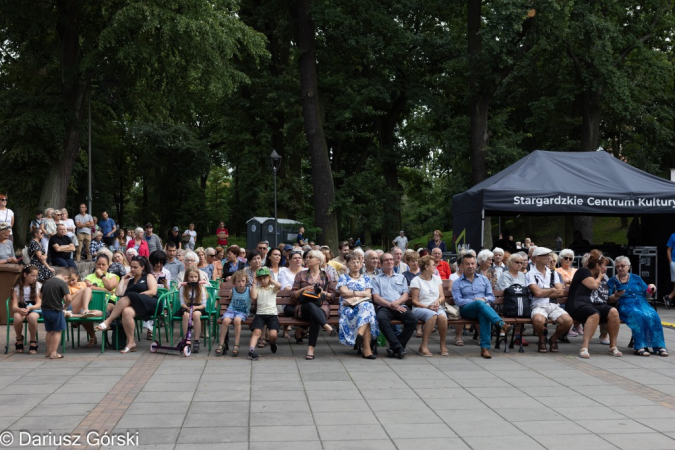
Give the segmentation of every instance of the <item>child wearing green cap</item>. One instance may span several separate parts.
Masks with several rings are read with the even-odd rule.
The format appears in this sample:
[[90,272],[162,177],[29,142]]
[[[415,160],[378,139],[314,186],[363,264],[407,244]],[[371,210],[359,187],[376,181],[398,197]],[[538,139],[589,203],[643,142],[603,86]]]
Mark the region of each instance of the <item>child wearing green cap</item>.
[[255,276],[254,283],[257,289],[257,306],[256,313],[251,325],[252,333],[250,342],[248,358],[254,361],[259,359],[259,355],[255,351],[258,341],[262,334],[262,330],[266,325],[269,332],[269,342],[272,353],[276,353],[277,349],[277,336],[280,325],[277,315],[276,294],[281,288],[280,283],[272,279],[270,271],[268,267],[262,267],[255,272]]

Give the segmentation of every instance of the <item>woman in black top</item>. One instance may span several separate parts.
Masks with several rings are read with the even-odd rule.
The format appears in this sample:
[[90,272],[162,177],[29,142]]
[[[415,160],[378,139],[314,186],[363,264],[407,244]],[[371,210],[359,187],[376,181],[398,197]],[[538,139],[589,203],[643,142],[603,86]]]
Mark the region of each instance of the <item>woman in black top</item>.
[[604,303],[593,303],[592,296],[594,291],[598,290],[601,285],[607,270],[606,266],[607,260],[599,250],[592,250],[588,259],[587,268],[581,268],[575,273],[570,286],[569,294],[565,309],[575,321],[584,324],[584,331],[583,344],[579,354],[580,358],[590,358],[588,348],[590,340],[593,336],[599,323],[606,323],[610,342],[609,354],[619,357],[623,354],[617,349],[616,345],[620,322],[618,311],[614,307]]
[[127,344],[121,353],[135,352],[136,348],[134,332],[135,328],[135,318],[143,318],[151,316],[155,311],[157,304],[157,282],[154,276],[147,276],[153,272],[150,264],[145,257],[137,256],[130,263],[130,273],[124,276],[116,288],[116,295],[120,297],[107,319],[96,327],[96,330],[104,331],[109,328],[112,321],[121,316],[124,329],[127,339]]

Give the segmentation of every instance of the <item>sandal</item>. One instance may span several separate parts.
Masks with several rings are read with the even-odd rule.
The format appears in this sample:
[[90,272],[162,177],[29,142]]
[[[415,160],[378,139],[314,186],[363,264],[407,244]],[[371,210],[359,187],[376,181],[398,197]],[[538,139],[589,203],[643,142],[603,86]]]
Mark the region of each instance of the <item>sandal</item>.
[[455,340],[454,344],[457,346],[464,346],[464,343],[462,339],[460,338],[459,338]]
[[16,353],[23,353],[24,351],[24,338],[23,336],[19,337],[17,335],[15,346]]
[[232,356],[235,357],[237,357],[239,354],[239,344],[234,344],[232,352]]
[[94,337],[90,337],[88,342],[85,346],[85,348],[91,348],[97,345],[97,340],[96,336],[92,336]]
[[56,353],[58,354],[48,356],[49,359],[63,359],[64,357],[64,355],[60,354]]
[[612,347],[610,348],[609,349],[609,354],[616,357],[620,357],[623,356],[622,352],[619,351],[617,347]]
[[109,329],[109,326],[104,322],[102,322],[94,327],[95,331],[105,331]]
[[227,352],[225,351],[224,350],[224,345],[220,344],[218,344],[215,351],[216,356],[220,356],[225,353]]
[[553,353],[557,353],[559,352],[558,343],[551,338],[550,340],[549,338],[549,351]]
[[449,353],[446,347],[444,350],[442,347],[441,350],[440,355],[443,356],[449,356]]
[[637,349],[639,350],[634,350],[634,354],[639,356],[643,356],[647,357],[651,355],[650,354],[647,350],[643,349]]
[[659,356],[664,357],[669,357],[668,352],[666,348],[661,348],[656,352]]
[[125,354],[133,352],[136,352],[137,350],[136,346],[132,346],[134,347],[125,347],[122,351],[121,349],[120,353]]
[[433,355],[427,348],[425,352],[421,346],[418,350],[418,354],[425,357],[429,357],[433,356]]
[[147,330],[146,339],[152,341],[153,339],[153,330],[149,329]]
[[38,353],[38,345],[37,341],[30,341],[29,352],[29,354],[33,355]]
[[305,359],[308,360],[313,360],[315,359],[315,355],[313,354],[307,354]]
[[264,348],[266,347],[266,343],[265,339],[260,339],[260,341],[258,343],[257,348]]
[[541,353],[547,353],[547,349],[546,342],[544,341],[540,341],[538,344],[538,352]]
[[587,348],[581,348],[579,353],[579,357],[585,359],[591,358]]

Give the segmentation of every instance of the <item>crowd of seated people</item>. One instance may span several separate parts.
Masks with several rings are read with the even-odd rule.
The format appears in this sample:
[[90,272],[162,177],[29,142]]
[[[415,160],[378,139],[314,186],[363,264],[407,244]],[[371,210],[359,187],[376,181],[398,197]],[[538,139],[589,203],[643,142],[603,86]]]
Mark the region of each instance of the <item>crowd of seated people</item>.
[[[232,283],[237,301],[229,306],[235,310],[221,318],[225,338],[229,324],[240,325],[251,313],[251,303],[261,291],[266,303],[271,292],[290,291],[298,306],[266,307],[263,323],[256,322],[254,344],[249,350],[250,359],[259,359],[256,348],[264,347],[269,338],[276,342],[279,323],[269,316],[281,315],[307,321],[307,327],[296,327],[295,340],[300,345],[308,338],[306,359],[313,360],[320,331],[339,336],[339,343],[354,348],[364,359],[377,359],[377,340],[381,332],[388,341],[387,356],[403,359],[410,339],[416,332],[421,341],[416,353],[423,356],[433,356],[429,343],[432,333],[438,333],[439,355],[447,356],[446,333],[451,324],[444,293],[450,291],[459,317],[478,322],[480,355],[490,359],[492,330],[504,336],[510,329],[493,307],[496,292],[517,284],[529,289],[532,327],[538,353],[559,352],[558,345],[579,336],[581,358],[590,358],[589,345],[598,327],[601,343],[607,345],[609,355],[622,357],[616,342],[621,321],[634,330],[636,355],[668,356],[658,315],[647,303],[648,292],[656,288],[629,272],[630,262],[625,256],[616,259],[617,274],[610,279],[606,275],[608,259],[595,249],[583,258],[581,268],[573,268],[574,252],[568,248],[557,253],[536,245],[528,238],[512,252],[498,247],[477,252],[466,250],[451,264],[444,259],[442,235],[438,229],[426,247],[415,250],[395,246],[387,251],[357,247],[348,241],[341,242],[335,250],[306,241],[272,247],[266,240],[249,250],[236,246],[198,247],[193,225],[181,236],[177,227],[171,230],[172,237],[162,242],[149,223],[129,234],[103,211],[101,222],[88,215],[86,206],[81,204],[79,214],[68,220],[67,211],[48,208],[31,223],[32,239],[27,247],[31,270],[23,275],[13,294],[12,309],[16,321],[29,323],[30,354],[36,351],[34,318],[39,317],[39,285],[54,275],[56,266],[73,269],[68,282],[71,299],[65,314],[87,317],[101,312],[87,310],[94,289],[106,291],[109,317],[97,329],[106,329],[115,318],[121,319],[128,341],[123,353],[135,352],[134,317],[146,318],[158,300],[158,288],[172,289],[196,276],[204,283],[220,280]],[[94,271],[80,282],[74,261],[94,259]],[[339,329],[329,326],[330,305],[338,305]],[[98,344],[94,328],[85,325],[89,348]],[[463,346],[464,324],[455,327],[455,345]],[[0,251],[8,240],[7,226],[0,223]],[[17,325],[16,351],[23,351],[24,339]],[[235,333],[234,355],[239,353],[240,333]],[[518,324],[518,344],[528,345]],[[217,356],[228,352],[222,341],[216,348]],[[11,255],[0,254],[0,263],[13,261]],[[153,322],[144,322],[151,339]],[[291,339],[289,326],[283,330],[283,338]],[[556,324],[549,336],[547,322]],[[566,302],[557,301],[567,292]],[[310,302],[310,294],[320,297]]]

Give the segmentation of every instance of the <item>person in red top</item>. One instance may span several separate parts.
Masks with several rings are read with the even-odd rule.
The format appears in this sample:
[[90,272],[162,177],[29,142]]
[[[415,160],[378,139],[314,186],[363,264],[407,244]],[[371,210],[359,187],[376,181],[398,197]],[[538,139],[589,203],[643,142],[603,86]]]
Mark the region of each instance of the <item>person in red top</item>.
[[439,274],[441,279],[444,280],[449,279],[450,275],[451,275],[451,271],[450,267],[448,263],[442,259],[442,252],[440,248],[435,248],[431,250],[431,255],[434,261],[435,266]]
[[225,228],[224,222],[221,221],[219,224],[219,228],[216,231],[216,233],[218,241],[218,246],[227,246],[228,244],[229,231]]
[[145,232],[144,232],[143,228],[137,227],[134,232],[134,238],[127,243],[127,249],[131,248],[135,248],[138,252],[138,256],[143,256],[147,258],[149,257],[149,248],[143,236]]

